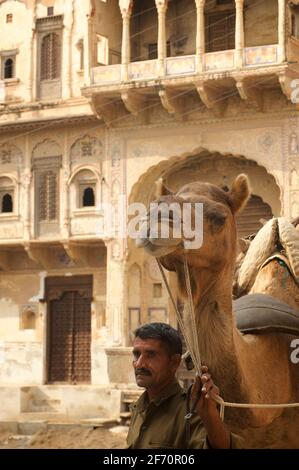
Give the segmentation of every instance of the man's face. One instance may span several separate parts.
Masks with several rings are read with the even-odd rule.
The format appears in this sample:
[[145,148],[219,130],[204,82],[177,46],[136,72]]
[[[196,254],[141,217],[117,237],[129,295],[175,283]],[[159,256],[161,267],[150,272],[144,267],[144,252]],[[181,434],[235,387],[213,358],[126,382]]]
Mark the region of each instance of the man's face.
[[137,336],[133,343],[133,364],[137,385],[149,389],[159,389],[166,385],[174,379],[176,371],[180,362],[180,355],[176,354],[171,356],[167,350],[165,345],[160,340],[152,339],[143,340]]

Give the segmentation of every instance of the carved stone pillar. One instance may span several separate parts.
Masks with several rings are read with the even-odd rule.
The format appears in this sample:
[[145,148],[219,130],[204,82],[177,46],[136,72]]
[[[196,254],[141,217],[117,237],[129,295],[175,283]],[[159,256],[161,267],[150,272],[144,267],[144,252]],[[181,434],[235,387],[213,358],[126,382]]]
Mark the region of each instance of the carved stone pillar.
[[29,40],[28,47],[28,56],[29,60],[28,61],[29,63],[28,68],[29,68],[28,72],[27,93],[27,101],[32,102],[33,100],[33,74],[34,66],[33,55],[34,43],[35,31],[36,30],[32,29],[31,36]]
[[203,58],[205,51],[205,16],[204,12],[205,4],[205,0],[196,0],[197,21],[196,38],[196,51],[197,69],[199,72],[203,70]]
[[71,170],[70,163],[70,159],[68,145],[68,131],[66,128],[64,131],[64,140],[63,161],[63,165],[61,170],[62,192],[61,206],[62,218],[61,222],[62,224],[61,231],[63,240],[67,240],[70,236],[70,216],[71,218],[70,209],[70,192],[69,181]]
[[63,39],[63,77],[62,81],[63,87],[63,92],[62,97],[66,100],[71,97],[71,31],[66,27],[64,28]]
[[30,191],[32,175],[31,174],[30,168],[26,168],[24,172],[22,179],[22,185],[24,192],[23,212],[24,216],[24,240],[29,241],[31,237],[31,222],[30,217],[31,213],[30,200]]
[[286,9],[285,0],[278,0],[278,58],[279,62],[284,62],[285,60],[285,25],[286,19],[285,17],[286,13]]
[[236,49],[235,64],[236,68],[242,68],[243,64],[243,60],[244,44],[245,43],[244,36],[244,0],[235,0],[236,8],[236,20],[235,43],[235,51]]
[[38,37],[36,29],[37,6],[37,2],[36,1],[32,13],[32,37],[31,35],[32,43],[32,54],[30,60],[30,70],[29,74],[28,92],[30,86],[30,101],[34,102],[36,100],[37,90],[37,45]]
[[85,27],[84,42],[83,47],[84,45],[84,83],[87,87],[91,82],[90,78],[91,66],[91,43],[90,39],[91,33],[91,20],[90,15],[86,15]]
[[125,286],[124,263],[121,246],[121,240],[116,239],[110,240],[105,243],[107,250],[107,280],[106,303],[106,313],[108,332],[108,343],[112,346],[125,346],[124,323],[124,316],[126,312],[126,298],[125,294],[126,290]]
[[72,97],[72,35],[74,19],[74,0],[69,0],[71,1],[66,2],[66,7],[64,15],[63,26],[63,52],[62,56],[63,58],[63,62],[62,93],[62,98],[66,100]]
[[131,60],[130,34],[130,22],[132,11],[133,2],[129,0],[125,1],[119,0],[119,4],[122,16],[123,23],[122,30],[122,50],[121,54],[122,72],[121,77],[122,75],[122,81],[128,81],[128,66]]
[[62,237],[65,241],[69,238],[70,234],[70,218],[69,197],[70,197],[69,192],[69,172],[68,168],[63,168],[62,173],[63,195],[62,207],[63,211],[62,232]]
[[24,240],[29,241],[31,237],[31,225],[33,221],[31,219],[31,184],[32,178],[31,165],[30,142],[30,138],[27,133],[25,140],[25,167],[23,171],[21,182],[22,190],[23,194],[21,193],[20,205],[20,209],[23,217],[24,223]]
[[168,0],[155,0],[158,13],[158,64],[159,76],[163,77],[165,74],[165,61],[167,54],[166,31],[166,14],[167,10]]

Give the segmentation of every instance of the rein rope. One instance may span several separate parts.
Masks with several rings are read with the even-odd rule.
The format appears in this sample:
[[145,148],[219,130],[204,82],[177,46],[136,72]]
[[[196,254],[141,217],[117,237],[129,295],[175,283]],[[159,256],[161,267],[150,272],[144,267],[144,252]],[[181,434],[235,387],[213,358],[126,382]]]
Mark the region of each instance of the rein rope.
[[[186,252],[184,250],[184,271],[188,300],[188,309],[190,325],[188,331],[182,314],[178,308],[172,293],[162,265],[159,259],[156,258],[157,263],[177,317],[178,322],[196,371],[197,376],[202,376],[201,365],[202,365],[200,353],[195,317],[194,305],[191,286],[189,269]],[[220,416],[223,421],[224,419],[225,407],[240,408],[292,408],[299,407],[299,403],[275,404],[256,404],[242,403],[226,402],[219,396],[214,396],[212,397],[220,406]],[[185,418],[187,422],[194,413],[196,405],[199,399],[199,396],[192,408],[191,413],[189,409]]]

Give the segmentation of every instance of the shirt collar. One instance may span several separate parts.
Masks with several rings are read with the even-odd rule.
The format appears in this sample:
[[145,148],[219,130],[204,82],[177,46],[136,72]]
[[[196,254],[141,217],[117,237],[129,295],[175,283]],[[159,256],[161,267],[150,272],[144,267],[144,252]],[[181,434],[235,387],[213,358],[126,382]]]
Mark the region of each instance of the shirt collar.
[[[160,406],[160,404],[171,396],[172,396],[179,392],[183,393],[183,391],[179,384],[177,380],[175,378],[175,380],[166,386],[156,398],[152,401],[156,406]],[[149,404],[147,392],[146,390],[139,398],[135,404],[134,405],[138,412],[141,412],[145,410],[149,405]]]

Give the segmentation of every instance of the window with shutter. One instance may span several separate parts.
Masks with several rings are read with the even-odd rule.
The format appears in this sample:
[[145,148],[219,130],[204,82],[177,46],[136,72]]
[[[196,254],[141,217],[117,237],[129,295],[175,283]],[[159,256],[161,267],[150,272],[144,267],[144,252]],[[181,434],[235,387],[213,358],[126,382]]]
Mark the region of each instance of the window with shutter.
[[4,213],[12,213],[13,211],[13,199],[11,194],[8,193],[4,195],[2,199],[2,203],[1,212]]
[[9,58],[5,60],[4,65],[4,79],[10,79],[14,77],[14,62],[12,58]]
[[41,52],[41,80],[51,80],[55,79],[60,78],[61,62],[61,47],[59,35],[55,33],[50,33],[44,37],[42,41]]
[[88,187],[84,189],[83,194],[82,207],[91,207],[95,206],[95,188],[93,187]]
[[[60,150],[55,142],[47,141],[35,148],[35,154],[33,160],[33,168],[35,175],[35,214],[36,232],[38,236],[51,235],[56,235],[60,231],[59,217],[60,213],[59,194],[59,178],[62,158],[59,156],[45,156],[46,153],[58,153]],[[43,158],[38,156],[40,152],[44,154]]]
[[58,196],[58,173],[52,170],[43,172],[40,177],[39,196],[39,221],[43,222],[47,222],[54,221],[58,219],[58,206],[57,202]]
[[235,11],[230,11],[228,12],[220,12],[215,14],[211,14],[207,15],[206,36],[206,52],[213,52],[234,49],[235,47]]
[[13,213],[14,211],[14,194],[15,190],[13,181],[10,178],[6,177],[0,177],[0,213],[4,214],[5,213]]
[[74,177],[73,183],[75,186],[75,190],[77,194],[77,201],[76,208],[80,209],[86,207],[95,207],[97,199],[97,179],[95,174],[89,170],[82,170]]
[[[157,59],[158,49],[158,44],[156,43],[152,43],[148,44],[148,60],[150,60]],[[167,41],[167,57],[170,57],[171,55],[171,46],[170,41]]]

